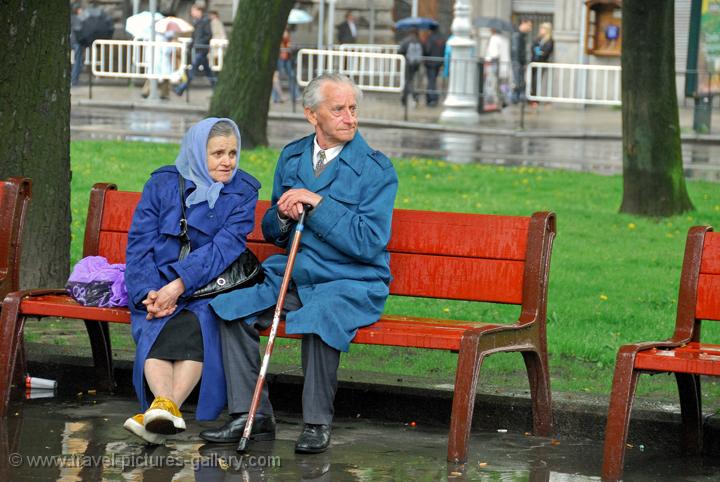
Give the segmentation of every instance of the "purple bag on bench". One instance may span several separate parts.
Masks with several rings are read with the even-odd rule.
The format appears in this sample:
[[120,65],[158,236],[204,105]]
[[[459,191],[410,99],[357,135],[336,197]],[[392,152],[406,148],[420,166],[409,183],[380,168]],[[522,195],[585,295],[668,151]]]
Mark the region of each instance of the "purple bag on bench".
[[124,280],[125,264],[109,264],[106,258],[101,256],[91,256],[82,259],[75,265],[66,285],[67,293],[80,304],[85,306],[106,307],[128,306],[128,296]]

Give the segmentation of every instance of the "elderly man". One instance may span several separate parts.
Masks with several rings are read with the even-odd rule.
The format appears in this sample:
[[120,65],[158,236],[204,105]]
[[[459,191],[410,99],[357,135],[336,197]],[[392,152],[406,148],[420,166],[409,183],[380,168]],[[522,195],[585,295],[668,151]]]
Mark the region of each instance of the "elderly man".
[[[271,207],[264,215],[262,227],[265,238],[282,247],[287,247],[295,223],[306,205],[312,207],[305,220],[305,229],[285,305],[287,334],[302,334],[302,366],[305,379],[302,399],[304,428],[294,448],[299,453],[317,453],[325,451],[329,445],[340,353],[347,350],[358,328],[378,321],[389,292],[390,273],[387,246],[390,237],[392,211],[398,183],[396,172],[389,159],[381,153],[370,148],[358,131],[358,102],[362,93],[347,76],[337,74],[324,74],[310,82],[303,94],[304,114],[316,133],[289,144],[283,149],[276,168]],[[223,360],[227,379],[228,409],[234,419],[217,430],[206,430],[199,435],[209,442],[235,442],[241,438],[259,370],[259,338],[257,329],[270,325],[287,259],[287,255],[274,255],[263,263],[266,280],[261,284],[217,297],[211,304],[217,314],[226,321],[221,326]],[[273,411],[265,388],[251,434],[255,440],[272,440],[276,434]]]

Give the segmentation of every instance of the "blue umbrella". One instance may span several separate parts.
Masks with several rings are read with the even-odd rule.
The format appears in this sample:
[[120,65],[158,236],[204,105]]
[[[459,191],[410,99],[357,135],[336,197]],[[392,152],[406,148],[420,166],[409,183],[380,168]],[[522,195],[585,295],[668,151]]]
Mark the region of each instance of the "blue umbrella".
[[420,30],[436,29],[439,25],[437,21],[433,19],[429,18],[421,17],[407,17],[402,19],[395,23],[395,28],[399,30],[404,29],[409,29],[414,28]]

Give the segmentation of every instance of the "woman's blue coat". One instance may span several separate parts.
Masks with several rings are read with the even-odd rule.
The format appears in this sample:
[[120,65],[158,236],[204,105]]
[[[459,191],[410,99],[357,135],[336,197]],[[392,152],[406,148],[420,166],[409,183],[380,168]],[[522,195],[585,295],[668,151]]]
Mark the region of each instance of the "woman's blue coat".
[[[303,306],[287,315],[286,332],[295,334],[316,333],[329,345],[341,351],[347,351],[358,328],[371,324],[379,319],[389,292],[390,275],[387,245],[390,238],[393,206],[398,184],[397,175],[389,159],[381,153],[370,148],[358,132],[319,177],[315,177],[312,166],[313,134],[286,146],[280,156],[275,173],[271,207],[264,216],[262,227],[265,238],[281,246],[288,246],[290,235],[281,233],[276,204],[282,194],[290,188],[306,188],[324,197],[319,205],[307,215],[300,250],[297,256],[292,277]],[[275,305],[287,260],[287,254],[270,256],[263,264],[266,281],[252,287],[217,296],[210,305],[220,317],[229,320],[244,318],[249,324],[254,321],[256,313]]]
[[[254,228],[254,213],[260,186],[257,180],[239,169],[231,182],[224,186],[212,210],[205,202],[186,208],[188,231],[191,240],[192,252],[184,259],[178,262],[181,211],[177,169],[173,166],[165,166],[153,172],[143,191],[141,199],[135,211],[128,237],[125,277],[132,319],[132,333],[137,345],[133,374],[133,383],[143,411],[147,409],[150,402],[145,386],[143,369],[147,355],[168,319],[184,309],[193,312],[199,320],[203,336],[204,360],[196,418],[200,420],[211,420],[216,418],[226,403],[226,388],[222,361],[218,319],[208,305],[209,299],[190,300],[186,297],[213,279],[228,267],[245,249],[247,236]],[[163,318],[146,320],[147,312],[142,303],[150,290],[158,290],[178,277],[182,278],[187,291],[180,297],[175,314]],[[186,196],[196,187],[191,181],[185,180]]]

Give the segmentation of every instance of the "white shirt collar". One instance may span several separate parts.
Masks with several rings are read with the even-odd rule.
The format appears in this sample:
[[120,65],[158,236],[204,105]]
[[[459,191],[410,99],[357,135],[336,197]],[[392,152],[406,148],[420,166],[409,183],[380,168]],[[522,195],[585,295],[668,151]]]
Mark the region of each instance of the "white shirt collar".
[[[335,159],[341,152],[345,144],[339,144],[339,145],[326,149],[324,149],[326,158],[326,163],[328,163]],[[318,161],[318,154],[322,149],[319,145],[317,141],[317,136],[315,136],[313,143],[313,155],[312,160],[314,169]]]

